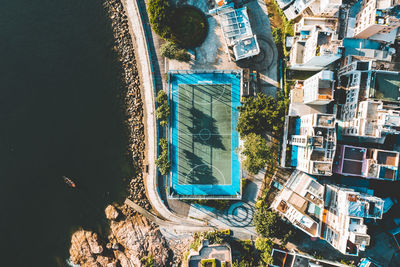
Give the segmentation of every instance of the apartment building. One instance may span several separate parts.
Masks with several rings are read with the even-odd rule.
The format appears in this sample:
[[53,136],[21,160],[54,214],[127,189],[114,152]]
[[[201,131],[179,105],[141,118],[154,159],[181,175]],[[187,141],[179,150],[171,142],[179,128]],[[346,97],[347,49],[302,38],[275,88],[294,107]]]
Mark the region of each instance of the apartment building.
[[342,129],[340,134],[351,136],[366,138],[369,142],[383,143],[387,134],[400,134],[400,73],[386,70],[380,70],[375,61],[355,61],[342,68],[339,72],[339,84],[338,89],[343,90],[343,96],[339,103],[339,109],[338,116],[341,121],[340,125]]
[[281,192],[274,200],[271,206],[274,210],[278,212],[296,227],[312,237],[321,237],[321,216],[323,213],[324,186],[317,182],[317,180],[303,172],[295,170],[292,174],[290,178]]
[[[274,263],[268,266],[273,267],[348,267],[350,266],[340,263],[326,260],[318,259],[314,258],[308,255],[302,254],[296,252],[292,252],[284,251],[279,249],[273,248],[271,254]],[[363,266],[366,267],[375,267],[373,266]]]
[[400,14],[396,14],[393,10],[394,6],[400,4],[400,0],[363,0],[361,3],[361,8],[359,12],[356,17],[356,21],[354,29],[354,38],[366,39],[376,34],[386,34],[396,29],[400,26]]
[[290,52],[290,56],[289,65],[291,69],[308,70],[320,70],[342,57],[341,56],[341,43],[338,39],[338,35],[336,34],[337,24],[337,19],[333,18],[311,18],[305,17],[295,24],[295,34],[291,51]]
[[384,201],[376,197],[355,191],[349,188],[338,187],[333,185],[322,185],[314,178],[300,171],[294,171],[284,187],[272,203],[271,208],[276,211],[296,227],[312,237],[318,237],[325,240],[341,253],[355,256],[370,243],[370,237],[367,233],[367,227],[364,223],[364,219],[381,219],[383,214]]
[[359,176],[372,179],[380,179],[392,181],[396,181],[398,178],[399,152],[372,148],[358,147],[346,145],[338,145],[336,150],[334,163],[333,166],[333,172],[338,174],[352,176]]
[[301,116],[296,119],[295,133],[290,138],[289,144],[291,148],[291,165],[304,172],[314,175],[332,175],[332,167],[336,146],[335,116],[330,114],[319,114],[315,113]]
[[296,86],[302,86],[304,94],[303,99],[305,104],[320,105],[325,105],[333,101],[334,87],[334,73],[328,70],[324,70],[320,72],[303,81],[297,81]]
[[364,219],[382,219],[383,213],[384,201],[377,197],[354,191],[353,189],[340,187],[333,185],[325,185],[324,212],[321,220],[322,222],[321,237],[342,253],[348,255],[357,256],[359,252],[364,250],[370,243],[370,237],[367,233],[367,227],[364,223]]
[[338,12],[342,4],[342,0],[320,0],[320,9],[318,13],[313,15],[317,15],[331,17],[335,16]]
[[290,20],[294,19],[301,15],[312,16],[323,16],[330,17],[337,16],[339,9],[342,4],[342,0],[296,0],[289,4],[285,4],[283,3],[279,5],[284,8],[284,12],[285,16]]

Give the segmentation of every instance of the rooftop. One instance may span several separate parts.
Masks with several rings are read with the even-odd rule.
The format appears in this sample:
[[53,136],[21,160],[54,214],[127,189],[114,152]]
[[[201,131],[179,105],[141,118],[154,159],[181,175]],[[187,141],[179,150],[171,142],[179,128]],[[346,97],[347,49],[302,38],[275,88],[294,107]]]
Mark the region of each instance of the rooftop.
[[209,245],[207,240],[205,240],[200,247],[198,252],[194,251],[191,252],[188,257],[188,266],[191,267],[201,267],[201,260],[204,259],[216,259],[217,262],[227,262],[232,263],[231,249],[229,245],[227,244],[219,244]]
[[225,5],[217,10],[218,15],[220,19],[221,28],[222,28],[224,36],[228,45],[234,45],[236,40],[246,37],[252,36],[252,31],[246,7],[241,8],[237,9],[232,8],[230,5]]
[[317,259],[313,258],[310,256],[296,253],[292,252],[288,252],[277,249],[273,249],[271,254],[272,254],[274,266],[291,267],[328,267],[343,267],[346,265],[325,260]]
[[375,83],[371,83],[371,89],[369,93],[369,97],[389,101],[400,101],[400,72],[387,72],[375,71]]
[[260,49],[257,41],[257,37],[255,35],[239,40],[233,47],[234,55],[236,60],[238,60],[254,56],[260,53]]

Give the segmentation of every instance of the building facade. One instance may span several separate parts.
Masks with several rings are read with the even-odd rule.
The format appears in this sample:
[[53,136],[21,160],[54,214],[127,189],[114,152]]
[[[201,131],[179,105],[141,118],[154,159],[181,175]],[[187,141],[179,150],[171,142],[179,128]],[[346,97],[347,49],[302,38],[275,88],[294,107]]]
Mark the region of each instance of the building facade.
[[361,9],[356,18],[356,23],[354,29],[354,38],[366,39],[376,34],[386,34],[396,29],[400,26],[400,17],[395,15],[391,11],[394,6],[400,3],[400,1],[396,0],[363,0],[361,4]]
[[339,145],[338,144],[333,167],[333,171],[338,174],[353,176],[359,176],[372,179],[380,179],[392,181],[396,181],[398,177],[399,152],[395,151],[389,151],[380,149],[359,147],[344,145]]
[[328,104],[333,101],[334,87],[334,73],[328,70],[324,70],[320,72],[303,81],[302,83],[304,94],[303,98],[305,104],[320,105],[324,105]]
[[294,135],[291,136],[290,143],[292,150],[292,163],[297,169],[312,175],[332,175],[332,167],[336,146],[335,116],[330,114],[311,114],[307,115],[304,115],[297,119],[297,129]]
[[303,18],[299,23],[295,24],[295,34],[291,51],[290,52],[290,57],[289,64],[291,69],[306,70],[320,70],[332,63],[341,58],[341,48],[340,50],[341,43],[336,32],[337,28],[337,20],[330,18]]
[[359,192],[349,188],[338,187],[333,185],[322,185],[314,178],[300,171],[294,171],[285,186],[274,200],[271,207],[296,227],[312,237],[318,237],[326,241],[343,254],[357,256],[360,250],[364,250],[370,244],[370,237],[367,232],[367,227],[364,223],[364,219],[381,219],[383,215],[383,211],[384,201],[379,198]]
[[338,89],[342,90],[343,96],[339,103],[339,107],[338,118],[341,122],[341,134],[350,136],[361,137],[366,139],[371,142],[383,143],[388,134],[400,134],[400,73],[398,72],[383,70],[379,70],[377,65],[372,61],[355,61],[342,68],[339,72],[339,84]]
[[367,233],[367,227],[364,223],[364,219],[381,219],[383,215],[383,211],[384,201],[379,198],[355,191],[349,188],[344,188],[333,185],[325,185],[324,212],[321,220],[322,224],[321,237],[342,253],[348,255],[357,256],[360,250],[363,251],[370,243],[370,237]]

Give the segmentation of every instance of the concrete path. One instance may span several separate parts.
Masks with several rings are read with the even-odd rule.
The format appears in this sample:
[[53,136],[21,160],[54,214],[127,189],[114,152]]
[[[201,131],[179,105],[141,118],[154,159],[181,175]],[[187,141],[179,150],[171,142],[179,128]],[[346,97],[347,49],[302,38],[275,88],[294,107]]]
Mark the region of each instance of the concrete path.
[[128,199],[126,199],[124,203],[128,206],[135,210],[148,219],[161,227],[170,229],[171,230],[179,232],[198,232],[211,231],[215,230],[215,228],[210,226],[197,226],[192,224],[188,224],[185,222],[173,222],[160,218],[136,204],[132,201]]
[[[146,39],[146,31],[142,23],[141,16],[139,9],[139,4],[144,4],[143,0],[125,0],[123,3],[129,23],[131,33],[135,39],[136,47],[135,55],[136,55],[137,62],[141,62],[139,67],[142,85],[143,86],[142,90],[144,98],[146,146],[147,146],[146,161],[149,166],[148,173],[144,173],[147,194],[150,202],[154,210],[159,213],[162,218],[181,224],[185,223],[201,226],[206,224],[203,222],[196,221],[192,219],[178,216],[170,211],[165,205],[159,194],[157,186],[157,169],[155,163],[157,152],[157,139],[155,109],[155,83],[153,80],[151,60]],[[146,13],[142,15],[148,15]],[[149,25],[144,26],[149,27]]]

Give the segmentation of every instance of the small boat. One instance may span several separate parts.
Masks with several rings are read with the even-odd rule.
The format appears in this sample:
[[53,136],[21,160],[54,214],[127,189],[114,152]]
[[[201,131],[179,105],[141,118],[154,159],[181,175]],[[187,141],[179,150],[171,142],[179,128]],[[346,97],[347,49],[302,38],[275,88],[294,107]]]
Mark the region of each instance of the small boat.
[[63,176],[63,179],[65,183],[69,186],[73,188],[76,188],[76,184],[69,178],[65,176]]

